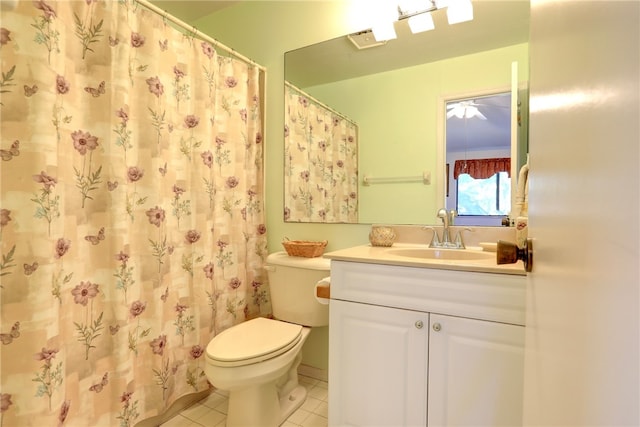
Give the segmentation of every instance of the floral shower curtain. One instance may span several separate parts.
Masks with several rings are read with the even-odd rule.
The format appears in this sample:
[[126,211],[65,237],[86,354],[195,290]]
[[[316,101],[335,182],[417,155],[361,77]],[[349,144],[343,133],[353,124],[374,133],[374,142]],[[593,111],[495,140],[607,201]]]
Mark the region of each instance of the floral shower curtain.
[[231,325],[270,312],[263,261],[267,251],[263,207],[262,81],[265,73],[257,66],[219,55],[213,45],[175,30],[166,20],[134,1],[20,1],[15,11],[2,11],[0,35],[1,68],[0,223],[1,254],[0,273],[1,344],[0,349],[0,425],[128,426],[162,412],[180,396],[207,389],[203,352],[213,336]]
[[358,127],[356,123],[335,112],[292,85],[286,83],[285,92],[285,156],[284,167],[285,171],[284,220],[292,222],[357,223],[358,219]]

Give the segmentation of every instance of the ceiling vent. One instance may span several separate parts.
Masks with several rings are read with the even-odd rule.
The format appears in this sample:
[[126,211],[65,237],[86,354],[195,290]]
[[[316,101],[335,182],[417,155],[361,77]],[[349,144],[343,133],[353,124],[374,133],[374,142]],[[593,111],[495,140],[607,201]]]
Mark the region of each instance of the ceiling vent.
[[360,50],[378,46],[386,45],[386,41],[376,41],[374,36],[372,30],[369,29],[348,35],[348,39]]

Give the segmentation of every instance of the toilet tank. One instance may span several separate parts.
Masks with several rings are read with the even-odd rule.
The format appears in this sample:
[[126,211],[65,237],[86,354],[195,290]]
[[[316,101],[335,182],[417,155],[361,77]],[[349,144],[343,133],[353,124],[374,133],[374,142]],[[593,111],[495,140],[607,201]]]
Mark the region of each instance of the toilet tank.
[[315,297],[315,285],[322,279],[330,275],[330,260],[321,257],[309,258],[289,256],[286,252],[277,252],[268,255],[265,268],[268,274],[273,314],[276,319],[311,327],[329,325],[329,309],[327,304],[321,304]]

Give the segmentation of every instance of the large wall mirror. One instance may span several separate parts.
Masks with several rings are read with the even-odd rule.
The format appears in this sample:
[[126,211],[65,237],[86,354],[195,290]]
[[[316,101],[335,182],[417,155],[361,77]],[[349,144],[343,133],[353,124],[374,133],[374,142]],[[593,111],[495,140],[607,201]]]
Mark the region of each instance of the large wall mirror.
[[[459,128],[448,128],[447,113],[456,104],[467,102],[477,107],[487,119],[485,125],[494,127],[493,117],[501,116],[504,108],[498,94],[510,92],[515,81],[519,99],[509,98],[509,114],[517,116],[521,126],[517,136],[522,140],[498,156],[509,157],[512,163],[510,177],[514,189],[518,168],[526,159],[526,111],[520,108],[526,104],[528,63],[529,2],[473,0],[474,20],[449,26],[444,9],[432,12],[436,29],[413,35],[403,20],[395,23],[396,39],[378,44],[368,32],[340,37],[285,53],[285,92],[288,97],[293,87],[310,100],[326,107],[333,122],[340,118],[356,127],[351,134],[343,129],[341,138],[343,149],[357,154],[357,167],[344,176],[343,184],[358,184],[340,195],[346,210],[354,207],[356,214],[329,222],[412,224],[436,223],[436,209],[451,205],[455,158],[448,159],[447,135],[460,135]],[[489,148],[480,146],[477,131],[466,128],[466,155]],[[494,221],[474,220],[470,214],[465,223],[471,225],[500,225]],[[344,144],[350,134],[356,143],[353,147]],[[285,221],[306,222],[304,218],[285,217]],[[285,205],[291,193],[285,187]],[[326,222],[310,218],[309,222]],[[502,121],[495,126],[507,126]]]

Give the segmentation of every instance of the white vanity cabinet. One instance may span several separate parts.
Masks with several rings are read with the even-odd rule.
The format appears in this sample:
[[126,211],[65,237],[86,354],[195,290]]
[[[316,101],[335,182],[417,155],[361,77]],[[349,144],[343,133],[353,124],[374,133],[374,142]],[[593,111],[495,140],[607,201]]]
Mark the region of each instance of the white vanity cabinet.
[[426,425],[428,338],[429,314],[425,313],[335,300],[330,301],[329,355],[329,426],[409,426]]
[[331,270],[331,292],[329,338],[329,426],[454,426],[458,425],[513,426],[521,424],[524,333],[525,276],[456,271],[333,260]]
[[429,353],[428,362],[428,403],[427,407],[428,426],[505,426],[514,427],[522,424],[522,401],[524,362],[524,326],[449,316],[432,314],[430,321]]

